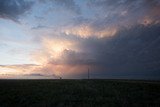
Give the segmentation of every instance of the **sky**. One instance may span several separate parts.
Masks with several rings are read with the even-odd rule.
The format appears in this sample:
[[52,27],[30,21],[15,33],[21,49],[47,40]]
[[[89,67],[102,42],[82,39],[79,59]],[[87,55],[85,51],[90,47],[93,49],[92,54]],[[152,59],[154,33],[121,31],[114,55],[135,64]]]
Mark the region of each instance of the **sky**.
[[160,79],[160,4],[160,0],[0,0],[0,79],[56,79],[61,77],[68,79],[83,79],[87,78],[88,70],[89,69],[91,78],[95,78],[131,79]]

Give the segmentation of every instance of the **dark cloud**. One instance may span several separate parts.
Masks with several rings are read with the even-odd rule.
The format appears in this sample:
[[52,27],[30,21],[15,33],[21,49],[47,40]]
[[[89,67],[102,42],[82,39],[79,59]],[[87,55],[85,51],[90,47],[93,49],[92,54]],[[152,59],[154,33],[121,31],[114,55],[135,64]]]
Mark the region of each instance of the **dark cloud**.
[[[91,68],[91,76],[96,78],[123,78],[152,79],[156,79],[160,78],[160,50],[160,24],[152,24],[147,26],[139,24],[129,28],[124,28],[117,32],[117,34],[111,37],[101,38],[85,38],[87,39],[80,38],[73,36],[76,38],[71,38],[76,41],[78,46],[80,50],[80,52],[75,51],[70,49],[65,49],[58,60],[54,59],[55,58],[51,59],[50,60],[49,64],[58,65],[68,65],[72,67],[80,66],[81,69],[83,65],[86,65]],[[86,66],[83,70],[87,69]]]
[[91,65],[95,64],[94,60],[95,59],[91,58],[90,54],[81,52],[77,52],[73,50],[69,50],[65,49],[62,53],[61,57],[60,55],[61,59],[57,60],[53,59],[49,62],[50,64],[59,65],[68,65],[72,66],[77,65]]
[[123,78],[152,79],[156,79],[160,78],[160,45],[160,24],[152,24],[147,26],[140,24],[136,25],[129,28],[121,28],[121,30],[117,32],[118,33],[111,37],[101,38],[84,38],[86,39],[76,37],[75,38],[71,38],[76,41],[81,52],[77,52],[73,50],[67,50],[67,49],[62,52],[61,59],[59,60],[51,59],[51,60],[50,64],[57,65],[70,65],[74,67],[74,66],[78,65],[80,66],[85,65],[90,66],[91,70],[91,73],[92,77],[105,78]]
[[34,2],[31,2],[23,0],[0,0],[0,18],[3,18],[10,19],[14,21],[18,21],[19,16],[23,14],[30,9],[33,3]]
[[126,28],[130,28],[137,25],[141,24],[147,26],[151,24],[156,24],[160,23],[160,16],[159,12],[160,8],[160,2],[156,0],[148,1],[150,0],[140,0],[142,1],[136,0],[132,1],[128,0],[118,0],[120,1],[114,0],[91,0],[86,4],[88,5],[90,10],[89,10],[93,15],[95,17],[88,17],[78,16],[73,18],[72,21],[67,24],[68,28],[66,31],[63,31],[67,34],[71,34],[77,36],[81,36],[82,38],[95,37],[99,38],[103,37],[107,37],[112,36],[122,29]]
[[160,21],[160,15],[158,14],[160,9],[160,2],[157,0],[133,0],[135,1],[127,0],[91,0],[87,3],[91,10],[92,10],[96,13],[95,16],[96,19],[91,23],[92,22],[89,22],[92,27],[96,30],[98,29],[99,30],[105,29],[107,27],[119,27],[117,28],[123,27],[134,26],[137,24],[142,24],[159,23]]
[[[104,12],[105,10],[107,14],[108,11],[110,14],[119,14],[119,12],[127,10],[127,11],[132,12],[134,12],[129,14],[135,14],[135,12],[139,12],[138,13],[143,11],[143,12],[147,12],[147,10],[149,10],[154,7],[158,7],[160,4],[160,2],[157,0],[140,0],[142,1],[136,0],[132,1],[128,0],[118,0],[120,1],[114,0],[91,0],[88,2],[88,6],[90,6],[90,8],[99,8],[103,10]],[[143,13],[145,14],[147,13]]]
[[39,16],[35,16],[35,19],[41,21],[45,19],[44,17]]
[[[145,26],[141,25],[137,25],[133,27],[128,29],[124,29],[120,31],[114,36],[110,38],[104,39],[96,39],[90,38],[83,41],[82,40],[81,49],[91,52],[90,53],[90,54],[96,63],[99,68],[97,69],[97,73],[103,76],[104,73],[106,77],[108,76],[117,75],[118,77],[123,76],[129,77],[131,76],[132,78],[137,76],[143,78],[148,78],[152,77],[152,79],[157,77],[158,76],[160,77],[160,50],[160,25],[158,24],[156,25]],[[95,64],[93,67],[93,71],[96,71],[95,67],[94,69]]]
[[35,30],[42,29],[46,29],[50,27],[47,26],[40,25],[33,27],[31,29]]
[[40,77],[52,77],[57,78],[57,76],[53,75],[46,75],[38,73],[32,73],[30,74],[25,74],[22,76],[27,76]]
[[30,74],[26,74],[23,76],[44,76],[44,75],[37,73],[34,73]]

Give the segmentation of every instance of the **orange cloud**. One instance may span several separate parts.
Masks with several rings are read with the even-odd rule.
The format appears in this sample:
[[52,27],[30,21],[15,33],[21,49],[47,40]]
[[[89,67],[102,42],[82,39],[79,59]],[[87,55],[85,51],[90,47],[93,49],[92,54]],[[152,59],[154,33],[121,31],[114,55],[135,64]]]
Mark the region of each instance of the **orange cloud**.
[[[77,73],[81,71],[85,71],[83,70],[85,66],[86,65],[73,65],[74,63],[74,61],[79,60],[78,57],[75,60],[75,54],[81,52],[78,47],[78,43],[75,41],[63,39],[47,38],[42,38],[42,45],[41,49],[37,50],[33,55],[32,53],[32,60],[38,64],[39,65],[36,69],[32,69],[32,72],[36,72],[44,74],[48,74],[52,75],[53,74],[57,76],[66,76],[68,75]],[[79,57],[81,57],[80,55]]]
[[85,24],[77,26],[67,28],[67,29],[63,31],[66,35],[74,35],[78,36],[82,38],[97,37],[98,38],[109,37],[115,35],[117,31],[117,28],[111,27],[106,27],[106,28],[101,30],[97,30],[93,28],[89,25],[83,25]]
[[63,51],[67,49],[67,50],[71,49],[77,51],[78,51],[77,46],[76,48],[76,43],[75,41],[65,40],[58,39],[48,38],[43,38],[42,41],[42,48],[34,53],[32,56],[32,59],[36,61],[38,65],[39,64],[42,65],[47,63],[47,61],[48,63],[50,59],[54,59],[57,60],[61,58],[61,55]]
[[32,71],[33,71],[39,67],[38,65],[30,64],[25,64],[17,65],[19,64],[15,65],[0,65],[0,69],[1,73],[0,71],[0,77],[9,77],[7,76],[12,77],[13,76],[14,77],[22,75],[21,76],[23,75],[32,73]]
[[[42,38],[42,45],[41,49],[35,51],[35,53],[32,53],[31,56],[32,61],[33,61],[37,64],[30,64],[12,65],[1,65],[0,67],[1,73],[0,75],[5,78],[9,77],[11,78],[15,78],[20,77],[25,75],[25,78],[29,76],[31,74],[51,75],[53,75],[57,78],[60,76],[65,76],[78,73],[85,70],[83,70],[85,66],[86,65],[79,65],[81,66],[75,65],[73,65],[75,61],[80,59],[75,59],[75,54],[80,51],[78,48],[77,43],[74,41],[62,39],[48,38]],[[32,77],[36,75],[31,75],[31,77]],[[71,60],[72,62],[70,62]]]

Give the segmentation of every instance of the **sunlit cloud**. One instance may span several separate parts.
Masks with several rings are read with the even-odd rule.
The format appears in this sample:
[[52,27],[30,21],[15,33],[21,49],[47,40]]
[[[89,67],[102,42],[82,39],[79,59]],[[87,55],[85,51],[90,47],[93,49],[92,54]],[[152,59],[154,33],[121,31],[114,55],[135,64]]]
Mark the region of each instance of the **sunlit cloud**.
[[76,50],[77,52],[76,43],[76,42],[69,40],[54,39],[52,38],[43,38],[42,41],[42,49],[39,50],[33,54],[33,60],[37,61],[40,64],[46,64],[50,59],[54,59],[57,60],[61,58],[61,55],[64,50],[71,50],[69,49]]
[[27,71],[27,73],[31,72],[27,70],[29,70],[34,71],[32,70],[38,67],[38,65],[32,64],[23,64],[19,65],[21,64],[17,64],[15,65],[0,65],[1,73],[8,73],[6,74],[10,73],[9,74],[13,73],[17,73],[18,75],[18,73],[25,74]]
[[96,37],[97,38],[110,37],[116,34],[117,30],[116,28],[112,28],[108,27],[98,31],[91,26],[89,25],[81,25],[79,26],[74,26],[69,28],[64,31],[65,34],[68,35],[73,35],[78,36],[82,38],[87,38],[94,37],[92,38]]
[[70,75],[74,75],[82,73],[84,73],[90,65],[92,65],[95,63],[91,56],[83,50],[80,49],[80,41],[75,41],[64,39],[60,38],[62,39],[47,37],[49,38],[43,38],[42,41],[42,48],[39,50],[38,50],[31,56],[33,61],[35,62],[40,66],[35,69],[31,71],[34,72],[34,71],[52,75],[53,74],[57,76],[61,76],[66,77]]

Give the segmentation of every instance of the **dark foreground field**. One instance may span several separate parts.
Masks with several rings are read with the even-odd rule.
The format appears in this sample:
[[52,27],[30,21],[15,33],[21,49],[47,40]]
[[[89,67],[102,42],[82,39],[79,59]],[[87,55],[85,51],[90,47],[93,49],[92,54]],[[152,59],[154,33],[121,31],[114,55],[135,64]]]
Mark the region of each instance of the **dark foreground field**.
[[0,107],[160,107],[160,82],[152,81],[147,81],[115,80],[0,80]]

